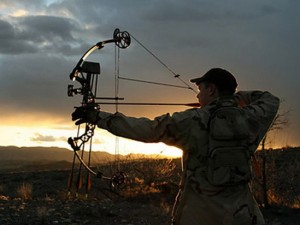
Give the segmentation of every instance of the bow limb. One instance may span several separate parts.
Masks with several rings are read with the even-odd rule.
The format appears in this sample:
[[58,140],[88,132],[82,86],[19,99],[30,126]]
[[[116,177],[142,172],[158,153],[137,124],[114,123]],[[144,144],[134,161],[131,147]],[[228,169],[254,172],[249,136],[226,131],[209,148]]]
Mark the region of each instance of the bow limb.
[[74,151],[75,154],[77,158],[84,167],[91,173],[97,176],[98,176],[98,173],[97,173],[90,168],[83,160],[81,156],[79,155],[78,151]]
[[104,42],[100,42],[90,48],[87,52],[83,54],[83,55],[80,59],[77,64],[74,68],[70,74],[70,76],[69,76],[71,80],[76,80],[74,79],[78,76],[76,76],[80,69],[82,64],[90,54],[94,51],[98,49],[100,49],[104,47],[102,43]]

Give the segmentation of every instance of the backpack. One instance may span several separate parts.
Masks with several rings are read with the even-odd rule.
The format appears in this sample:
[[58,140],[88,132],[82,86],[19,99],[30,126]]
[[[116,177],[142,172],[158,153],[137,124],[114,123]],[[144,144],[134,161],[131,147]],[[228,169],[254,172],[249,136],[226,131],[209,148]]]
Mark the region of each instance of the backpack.
[[228,103],[217,107],[211,114],[209,125],[209,139],[208,152],[207,175],[208,180],[212,185],[219,186],[227,186],[236,185],[242,183],[247,183],[251,178],[251,156],[249,146],[249,126],[247,121],[245,112],[243,109]]

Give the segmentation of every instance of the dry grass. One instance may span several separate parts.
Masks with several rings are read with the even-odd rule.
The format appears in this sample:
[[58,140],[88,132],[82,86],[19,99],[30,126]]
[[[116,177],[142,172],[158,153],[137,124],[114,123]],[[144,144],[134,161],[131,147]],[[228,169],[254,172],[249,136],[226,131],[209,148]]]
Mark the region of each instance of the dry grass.
[[[300,149],[287,149],[282,151],[278,150],[274,151],[274,150],[267,151],[267,159],[266,170],[267,178],[268,198],[270,205],[287,207],[294,208],[300,208],[300,179],[299,175],[300,171]],[[257,182],[254,182],[254,191],[255,195],[259,202],[263,202],[262,191],[261,185]],[[258,160],[261,156],[258,151]]]
[[28,200],[32,199],[32,184],[26,183],[22,183],[21,186],[18,187],[16,191],[17,195],[17,196],[23,200]]

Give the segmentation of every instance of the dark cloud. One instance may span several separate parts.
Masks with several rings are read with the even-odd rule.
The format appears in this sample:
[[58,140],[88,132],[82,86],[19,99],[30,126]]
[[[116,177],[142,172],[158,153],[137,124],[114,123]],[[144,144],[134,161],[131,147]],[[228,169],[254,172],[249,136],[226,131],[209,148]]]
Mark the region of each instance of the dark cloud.
[[267,15],[279,13],[281,10],[277,8],[272,5],[264,5],[261,7],[261,11],[262,15]]
[[152,4],[140,15],[148,21],[155,22],[168,23],[178,23],[178,25],[190,23],[198,24],[202,24],[210,22],[218,22],[223,25],[231,21],[238,23],[244,21],[253,19],[263,15],[276,12],[277,10],[275,7],[267,5],[262,5],[262,3],[254,2],[247,7],[240,7],[240,5],[235,3],[235,1],[227,1],[226,4],[221,4],[213,2],[204,1],[200,1],[196,0],[187,2],[181,1],[175,1],[170,0],[166,1],[153,1],[157,4]]
[[29,43],[28,40],[23,40],[20,35],[18,31],[13,25],[6,21],[2,20],[0,20],[0,31],[1,29],[0,38],[0,43],[1,41],[0,50],[0,54],[18,54],[27,52],[28,53],[33,53],[37,51],[37,49],[34,45]]
[[[80,102],[79,98],[67,98],[66,93],[67,85],[70,81],[68,75],[84,52],[92,45],[102,40],[110,39],[115,28],[128,31],[147,47],[175,72],[182,74],[185,80],[203,73],[211,67],[219,66],[227,68],[239,76],[240,88],[255,88],[268,89],[285,98],[287,102],[297,94],[295,90],[300,85],[298,75],[299,44],[300,36],[298,15],[300,1],[293,0],[265,2],[259,0],[240,3],[235,0],[220,2],[205,0],[182,1],[166,0],[167,1],[155,0],[144,1],[136,0],[121,1],[77,0],[48,1],[32,0],[2,0],[0,4],[8,6],[1,11],[0,22],[0,100],[5,113],[10,112],[38,113],[64,117],[68,120],[73,106]],[[146,78],[147,80],[173,82],[172,78],[165,69],[161,67],[133,40],[132,45],[121,53],[121,73],[136,78]],[[101,77],[105,90],[114,88],[109,82],[113,80],[113,76],[104,77],[114,64],[113,48],[104,47],[99,53],[92,55],[87,59],[100,62],[103,71]],[[149,100],[155,96],[139,84],[129,84],[124,90],[124,96],[137,96]],[[27,11],[23,16],[12,16],[18,9]],[[186,95],[182,94],[177,96],[175,101]],[[300,106],[292,106],[298,113]],[[286,87],[282,89],[284,79]],[[299,120],[295,120],[299,129]]]
[[79,26],[71,19],[61,17],[47,16],[23,16],[25,17],[20,17],[14,20],[14,24],[0,19],[0,27],[1,31],[0,38],[1,45],[0,46],[0,54],[18,54],[42,52],[70,55],[76,54],[83,49],[81,45],[85,47],[86,43],[79,38],[75,38],[73,33],[80,32]]
[[0,30],[1,28],[0,38],[5,40],[11,38],[15,37],[14,36],[14,30],[13,26],[9,23],[5,21],[1,20],[0,21]]
[[25,39],[40,43],[45,42],[54,42],[58,41],[71,42],[76,41],[71,32],[77,29],[76,23],[70,19],[60,17],[48,16],[27,16],[19,18],[19,26],[21,27],[22,31],[20,35]]
[[5,105],[10,105],[12,104],[16,106],[18,110],[46,112],[51,113],[61,113],[65,105],[64,101],[66,96],[66,88],[68,80],[68,75],[75,63],[56,56],[49,56],[45,54],[34,55],[26,55],[5,57],[2,61],[1,70],[0,96],[1,102]]
[[[186,2],[180,1],[175,2],[173,1],[161,1],[157,4],[154,4],[146,10],[144,14],[140,14],[147,20],[152,22],[156,22],[169,23],[167,22],[175,23],[198,22],[202,22],[214,19],[216,19],[216,13],[213,11],[206,11],[201,7],[202,3],[200,2],[194,2],[188,5]],[[191,7],[192,4],[195,7]]]

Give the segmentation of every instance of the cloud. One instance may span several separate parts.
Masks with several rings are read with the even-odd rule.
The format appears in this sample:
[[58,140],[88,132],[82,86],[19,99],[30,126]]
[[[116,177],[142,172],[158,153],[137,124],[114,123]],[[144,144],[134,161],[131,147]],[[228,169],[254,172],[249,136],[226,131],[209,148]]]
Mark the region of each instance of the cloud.
[[27,52],[28,53],[32,53],[37,52],[37,47],[32,44],[28,43],[28,40],[23,40],[20,35],[20,34],[11,23],[8,22],[3,20],[0,20],[0,31],[1,29],[0,40],[1,43],[0,48],[0,52],[2,55],[5,54],[18,54]]
[[0,27],[1,31],[0,38],[1,43],[0,50],[0,54],[10,54],[15,55],[19,54],[43,52],[50,53],[56,53],[69,56],[78,53],[79,50],[82,50],[81,45],[87,44],[75,38],[73,33],[80,32],[80,30],[76,24],[76,22],[70,19],[60,17],[48,16],[25,16],[23,17],[18,17],[12,22],[0,20]]
[[175,1],[169,0],[165,1],[150,1],[153,3],[140,15],[145,19],[150,22],[160,22],[163,24],[171,24],[178,23],[178,25],[191,23],[196,24],[206,24],[212,22],[216,24],[215,21],[223,25],[231,21],[237,23],[249,20],[254,19],[263,15],[269,14],[279,11],[273,6],[264,4],[259,1],[254,1],[246,3],[242,6],[242,8],[240,4],[236,4],[236,0],[230,0],[223,4],[217,3],[213,1],[206,1],[192,0],[187,3],[183,1]]
[[50,136],[45,135],[47,136],[37,133],[35,133],[35,136],[30,139],[31,141],[40,143],[43,142],[53,142],[58,141],[56,140],[58,139],[53,136],[48,135]]
[[72,31],[77,29],[75,24],[73,20],[66,18],[50,16],[44,15],[46,16],[30,16],[20,17],[19,25],[23,31],[22,34],[23,38],[28,40],[29,39],[35,42],[52,42],[59,41],[70,42],[75,40],[72,34]]
[[[265,2],[258,0],[243,2],[232,0],[221,2],[205,0],[194,0],[186,2],[178,0],[153,0],[145,1],[135,0],[121,1],[75,0],[71,1],[39,0],[2,0],[0,4],[0,93],[1,111],[13,119],[15,115],[29,115],[37,120],[42,120],[48,117],[69,119],[73,106],[79,104],[81,97],[68,98],[66,94],[67,85],[71,82],[68,76],[82,54],[98,41],[110,39],[116,27],[131,33],[175,72],[183,75],[184,80],[206,72],[209,68],[218,66],[227,68],[239,76],[240,87],[266,89],[285,98],[293,104],[296,112],[300,112],[298,107],[293,101],[299,82],[297,69],[299,56],[299,8],[300,1],[293,0]],[[130,48],[121,52],[121,73],[136,78],[144,78],[152,81],[172,83],[172,76],[143,51],[133,40]],[[114,46],[102,48],[101,52],[91,55],[88,60],[99,62],[102,67],[101,82],[103,90],[107,91],[102,95],[111,94],[113,76],[110,72],[114,62]],[[159,91],[137,84],[131,84],[124,87],[122,82],[122,97],[133,96],[145,100],[157,100],[158,97],[167,99],[167,90]],[[170,100],[189,100],[186,94],[172,90]],[[128,111],[145,114],[164,109],[147,110],[134,108]],[[286,88],[282,88],[282,80],[286,82]],[[296,126],[300,127],[298,119]]]
[[35,133],[33,137],[30,138],[31,141],[39,143],[46,142],[66,142],[68,138],[64,136],[60,136],[58,137],[50,135],[44,135],[39,133]]

